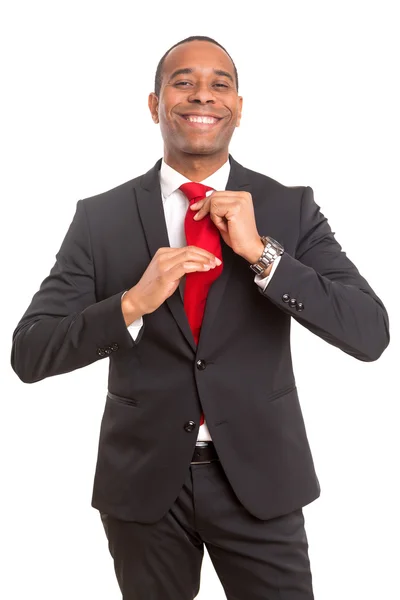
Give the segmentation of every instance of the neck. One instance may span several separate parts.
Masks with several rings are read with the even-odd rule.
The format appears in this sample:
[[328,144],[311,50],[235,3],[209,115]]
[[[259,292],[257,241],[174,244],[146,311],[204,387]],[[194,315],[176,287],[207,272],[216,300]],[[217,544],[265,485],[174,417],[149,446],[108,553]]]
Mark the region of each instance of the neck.
[[229,154],[228,150],[222,153],[211,155],[202,155],[182,154],[178,155],[164,148],[164,162],[191,181],[199,182],[202,181],[217,171],[228,160]]

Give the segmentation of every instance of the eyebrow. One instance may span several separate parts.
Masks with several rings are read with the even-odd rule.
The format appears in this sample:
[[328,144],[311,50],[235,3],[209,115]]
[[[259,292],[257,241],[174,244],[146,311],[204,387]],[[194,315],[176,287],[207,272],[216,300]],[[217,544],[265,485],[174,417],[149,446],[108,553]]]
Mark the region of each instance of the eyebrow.
[[[170,77],[169,80],[170,81],[173,79],[178,75],[183,74],[191,74],[195,71],[194,70],[193,68],[182,68],[174,71]],[[234,83],[232,75],[228,72],[222,70],[216,69],[214,69],[214,73],[217,75],[222,76],[229,78]]]

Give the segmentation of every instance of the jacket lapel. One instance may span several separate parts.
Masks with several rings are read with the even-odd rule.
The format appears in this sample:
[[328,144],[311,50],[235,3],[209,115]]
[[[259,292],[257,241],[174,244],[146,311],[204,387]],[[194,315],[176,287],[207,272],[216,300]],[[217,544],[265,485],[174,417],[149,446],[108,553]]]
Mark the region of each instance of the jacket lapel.
[[[152,169],[142,176],[139,185],[135,188],[139,212],[146,238],[150,256],[152,259],[160,247],[170,247],[163,206],[159,178],[159,173],[162,159],[159,159]],[[196,345],[184,308],[179,289],[179,286],[175,291],[166,301],[166,303],[186,339],[195,353],[196,351]]]
[[[159,174],[162,159],[159,159],[154,166],[140,179],[140,183],[135,189],[140,217],[146,238],[150,255],[152,259],[159,248],[170,246],[162,201]],[[234,252],[224,242],[221,237],[221,245],[223,261],[223,269],[219,278],[212,284],[207,298],[198,347],[196,346],[184,308],[179,288],[166,301],[172,314],[194,353],[198,352],[204,347],[212,332],[212,325],[215,318],[232,269]],[[242,190],[251,192],[246,170],[229,155],[231,169],[226,190]]]
[[[212,285],[208,294],[200,334],[197,350],[199,354],[205,349],[215,335],[216,328],[213,325],[221,304],[222,298],[232,271],[235,254],[231,248],[226,244],[221,237],[221,246],[223,261],[223,269],[221,274]],[[229,178],[227,183],[226,190],[235,191],[247,191],[251,193],[251,190],[246,171],[243,166],[236,162],[230,154],[229,157],[231,167]]]

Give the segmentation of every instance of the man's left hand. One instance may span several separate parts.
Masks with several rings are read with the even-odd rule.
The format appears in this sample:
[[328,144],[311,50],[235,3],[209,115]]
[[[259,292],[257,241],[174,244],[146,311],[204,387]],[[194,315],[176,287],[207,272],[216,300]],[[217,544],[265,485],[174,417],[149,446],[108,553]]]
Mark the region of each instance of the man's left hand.
[[234,252],[242,257],[252,264],[256,262],[261,256],[264,246],[261,240],[256,226],[253,203],[251,194],[247,192],[231,191],[214,191],[207,197],[191,205],[193,212],[198,211],[193,220],[201,220],[208,212],[211,219],[218,229],[225,243],[231,247]]

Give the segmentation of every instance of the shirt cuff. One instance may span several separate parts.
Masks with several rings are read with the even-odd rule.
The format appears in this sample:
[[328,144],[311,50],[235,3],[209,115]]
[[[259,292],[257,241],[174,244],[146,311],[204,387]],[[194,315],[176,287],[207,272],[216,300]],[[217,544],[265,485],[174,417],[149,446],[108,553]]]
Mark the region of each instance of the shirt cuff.
[[255,275],[254,281],[264,292],[273,275],[280,261],[281,257],[282,256],[278,256],[274,261],[269,275],[263,278],[259,275]]
[[135,342],[137,338],[143,325],[143,318],[141,317],[135,321],[128,326],[127,327],[128,332],[129,332]]
[[[136,340],[138,336],[143,325],[143,317],[139,317],[138,319],[134,321],[128,326],[127,325],[127,329],[134,341],[135,340]],[[129,290],[127,290],[121,295],[121,300],[127,292]]]

